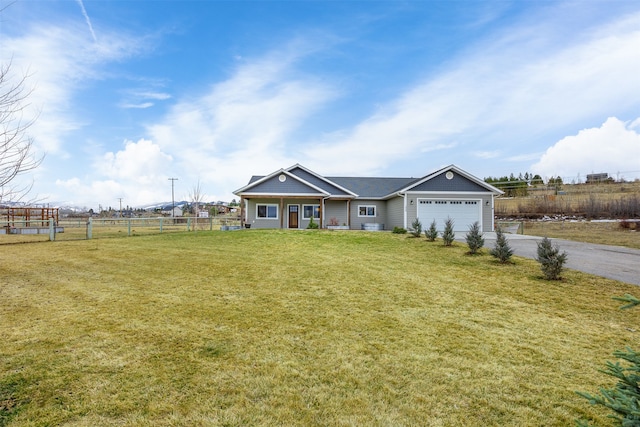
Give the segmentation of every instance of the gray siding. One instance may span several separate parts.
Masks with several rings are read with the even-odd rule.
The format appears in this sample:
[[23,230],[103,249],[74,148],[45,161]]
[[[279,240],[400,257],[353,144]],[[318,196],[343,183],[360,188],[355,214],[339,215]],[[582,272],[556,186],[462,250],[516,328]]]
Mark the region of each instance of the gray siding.
[[[384,228],[385,230],[389,229],[387,225],[386,209],[386,201],[358,199],[352,201],[350,212],[352,220],[351,223],[351,229],[360,230],[363,223],[371,223],[384,224]],[[376,217],[359,217],[358,212],[359,206],[376,206]]]
[[255,186],[250,189],[249,193],[281,194],[320,194],[318,190],[314,189],[303,183],[289,176],[287,178],[284,182],[279,182],[278,176],[275,176],[270,179]]
[[483,195],[482,198],[482,231],[485,232],[495,231],[494,224],[494,214],[493,195]]
[[387,223],[385,223],[385,229],[391,230],[395,227],[405,227],[404,222],[404,197],[395,197],[387,201]]
[[296,168],[292,170],[291,169],[290,173],[317,187],[322,189],[328,193],[334,195],[345,196],[349,194],[335,186],[320,178],[300,168]]
[[324,219],[325,223],[324,226],[328,225],[331,218],[336,218],[338,225],[349,224],[348,204],[347,201],[337,201],[327,200],[325,203],[325,215]]
[[[252,228],[280,228],[280,219],[283,212],[278,199],[249,199],[248,202],[246,216],[247,214],[247,219],[246,223],[251,225]],[[271,205],[273,204],[278,205],[278,219],[270,219],[256,218],[256,204],[267,204]]]
[[[321,200],[311,198],[307,199],[290,199],[284,198],[281,206],[280,199],[274,198],[262,198],[260,199],[248,199],[247,218],[247,223],[251,224],[251,228],[280,228],[282,223],[282,228],[289,228],[288,208],[290,204],[299,206],[298,213],[298,229],[305,229],[309,225],[310,219],[303,219],[303,205],[321,205]],[[257,218],[257,204],[277,205],[278,215],[277,219]],[[314,221],[319,224],[319,220],[315,219]]]
[[488,189],[470,180],[465,177],[453,172],[454,176],[453,179],[447,180],[445,172],[417,186],[410,189],[411,192],[418,191],[461,192],[487,192]]

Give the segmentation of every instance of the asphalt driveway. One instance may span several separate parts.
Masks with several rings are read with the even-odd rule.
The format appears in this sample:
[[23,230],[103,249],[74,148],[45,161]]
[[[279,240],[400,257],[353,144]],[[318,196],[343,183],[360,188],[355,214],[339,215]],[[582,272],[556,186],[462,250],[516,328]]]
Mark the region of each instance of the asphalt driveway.
[[[552,243],[568,254],[568,258],[565,266],[568,268],[640,286],[640,250],[623,247],[578,242],[560,239],[551,239]],[[537,243],[542,240],[542,237],[512,234],[505,234],[510,246],[516,255],[528,258],[535,259],[537,252]],[[495,233],[484,233],[485,243],[485,248],[493,248],[495,244]]]

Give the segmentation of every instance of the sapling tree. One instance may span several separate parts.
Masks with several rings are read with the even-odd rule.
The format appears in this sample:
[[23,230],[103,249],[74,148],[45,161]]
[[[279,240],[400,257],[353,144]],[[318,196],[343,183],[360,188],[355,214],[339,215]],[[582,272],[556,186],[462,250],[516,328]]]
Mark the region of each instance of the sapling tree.
[[455,233],[453,229],[454,227],[454,222],[449,216],[445,222],[445,227],[443,233],[442,231],[442,236],[443,242],[445,246],[452,246],[452,244],[455,238]]
[[482,232],[481,232],[479,223],[480,222],[476,221],[469,226],[469,230],[465,236],[467,244],[469,248],[469,254],[477,254],[480,249],[484,246],[484,240]]
[[41,164],[42,157],[33,156],[33,140],[27,133],[36,119],[24,121],[23,118],[26,114],[27,106],[27,99],[32,92],[26,85],[28,76],[19,77],[13,80],[11,72],[11,62],[0,65],[0,203],[9,200],[15,201],[19,200],[29,192],[31,185],[18,186],[14,185],[14,179],[20,175],[33,170]]
[[436,226],[436,220],[434,219],[427,230],[425,230],[425,233],[427,240],[432,242],[436,240],[438,233]]
[[420,237],[422,233],[422,225],[418,217],[412,222],[411,226],[410,231],[413,237]]
[[544,237],[542,241],[538,242],[537,247],[537,255],[536,259],[541,265],[541,269],[546,280],[560,280],[560,274],[567,259],[566,251],[561,253],[558,247],[552,245],[551,240],[546,237]]
[[[575,392],[581,396],[589,400],[591,404],[604,406],[614,412],[608,416],[613,419],[616,425],[625,427],[640,426],[640,354],[627,346],[624,350],[617,350],[612,354],[617,358],[625,362],[624,366],[619,362],[613,363],[607,360],[606,367],[602,372],[618,380],[614,388],[607,389],[601,388],[598,395],[594,395],[584,392]],[[631,295],[627,294],[622,297],[614,297],[614,299],[628,303],[620,309],[627,309],[640,304],[640,300]],[[589,427],[585,421],[578,421],[577,425],[583,427]]]
[[501,228],[502,227],[496,227],[496,240],[494,248],[490,252],[491,255],[496,258],[502,263],[507,263],[510,259],[513,254],[513,251],[508,242]]

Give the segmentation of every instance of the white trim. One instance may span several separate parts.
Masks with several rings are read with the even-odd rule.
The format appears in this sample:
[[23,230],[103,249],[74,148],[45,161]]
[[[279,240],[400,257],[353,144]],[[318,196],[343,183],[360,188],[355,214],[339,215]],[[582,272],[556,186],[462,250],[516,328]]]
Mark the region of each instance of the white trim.
[[466,196],[489,196],[494,193],[488,192],[467,192],[445,191],[410,191],[405,194],[419,196],[424,195],[436,195],[441,197],[439,198],[446,198],[450,195],[455,196],[455,195]]
[[433,178],[449,171],[452,171],[481,186],[487,189],[490,193],[495,194],[503,194],[504,192],[476,177],[461,169],[454,165],[450,165],[432,173],[427,175],[421,179],[413,183],[409,186],[398,191],[401,192],[410,192],[412,188],[414,188]]
[[[313,184],[289,172],[288,170],[280,169],[249,184],[239,189],[234,191],[233,193],[240,196],[247,194],[277,194],[275,193],[248,193],[247,190],[253,187],[263,183],[278,176],[282,174],[287,176],[303,184],[308,186],[313,189],[318,191],[321,195],[331,195]],[[290,193],[282,193],[287,195]],[[278,181],[281,183],[283,181]]]
[[335,187],[346,192],[346,193],[350,194],[355,197],[357,197],[357,194],[339,185],[327,178],[316,173],[297,163],[296,164],[286,169],[287,173],[294,169],[298,168]]
[[298,208],[297,217],[298,215],[298,224],[297,229],[300,229],[300,218],[301,220],[300,211],[300,205],[298,204],[287,204],[286,229],[295,229],[297,228],[292,228],[289,223],[290,219],[290,207],[293,206],[297,206]]
[[242,193],[241,196],[247,198],[247,197],[256,198],[261,198],[259,197],[268,198],[277,198],[298,197],[304,197],[317,198],[322,196],[327,193],[320,193],[322,194],[316,193]]
[[[362,218],[373,218],[377,217],[377,210],[378,206],[376,205],[364,204],[360,205],[361,204],[357,205],[357,217]],[[360,210],[362,207],[367,208],[367,212],[369,207],[370,208],[374,208],[374,215],[362,215],[360,214]]]
[[[305,217],[305,209],[303,209],[307,206],[311,206],[313,207],[318,206],[319,210],[318,212],[320,215],[320,212],[321,204],[312,204],[306,203],[308,204],[302,204],[302,219],[305,220],[309,220],[312,218],[310,217]],[[314,221],[315,219],[319,220],[320,218],[320,216],[316,217],[313,217]]]
[[403,198],[403,228],[407,229],[408,217],[407,197],[403,194],[399,193],[396,195],[402,198]]
[[[255,204],[256,208],[256,214],[255,216],[256,220],[278,220],[279,218],[279,214],[280,206],[279,204],[267,203],[257,203]],[[265,206],[269,207],[270,206],[275,206],[276,208],[276,218],[267,216],[265,217],[260,217],[258,214],[258,207],[261,206]],[[267,213],[268,215],[268,210],[269,211],[267,207]]]

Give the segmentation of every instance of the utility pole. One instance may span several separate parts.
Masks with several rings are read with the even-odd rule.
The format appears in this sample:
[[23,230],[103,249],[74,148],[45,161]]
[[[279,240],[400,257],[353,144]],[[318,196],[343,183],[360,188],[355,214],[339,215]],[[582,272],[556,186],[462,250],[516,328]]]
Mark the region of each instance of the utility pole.
[[120,204],[119,217],[122,218],[122,202],[123,198],[118,198]]
[[171,216],[173,219],[174,215],[175,208],[174,193],[174,182],[179,179],[177,178],[167,178],[171,181],[172,191],[172,207]]

